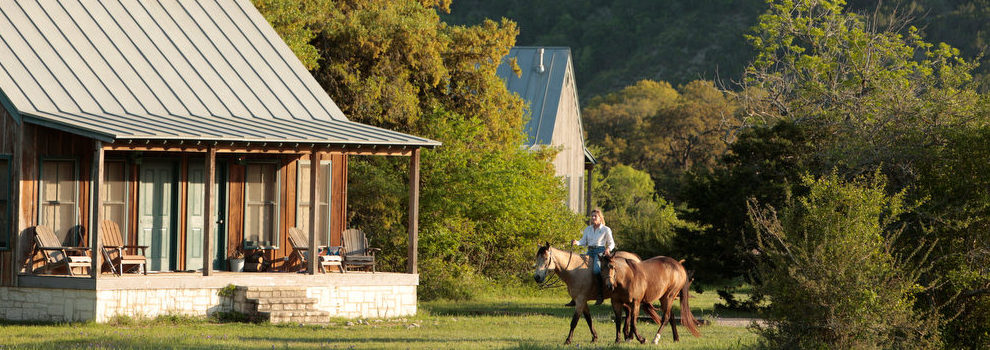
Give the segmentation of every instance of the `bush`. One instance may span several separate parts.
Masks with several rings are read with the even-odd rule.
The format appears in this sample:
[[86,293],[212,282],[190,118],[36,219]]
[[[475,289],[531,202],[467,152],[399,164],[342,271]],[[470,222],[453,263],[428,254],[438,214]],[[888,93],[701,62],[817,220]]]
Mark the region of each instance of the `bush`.
[[[790,201],[778,220],[773,208],[759,208],[755,201],[750,201],[750,216],[758,231],[758,242],[763,258],[758,267],[762,283],[757,286],[758,291],[769,297],[772,302],[766,313],[767,325],[756,328],[765,345],[774,348],[926,348],[939,346],[934,314],[915,312],[914,295],[924,289],[916,283],[926,260],[918,257],[919,248],[905,255],[893,250],[893,244],[900,230],[896,228],[897,219],[907,208],[903,200],[904,192],[889,197],[885,192],[885,179],[877,173],[871,181],[861,178],[847,183],[834,174],[818,179],[803,177],[803,185],[809,189],[808,195]],[[923,242],[914,246],[924,247]]]

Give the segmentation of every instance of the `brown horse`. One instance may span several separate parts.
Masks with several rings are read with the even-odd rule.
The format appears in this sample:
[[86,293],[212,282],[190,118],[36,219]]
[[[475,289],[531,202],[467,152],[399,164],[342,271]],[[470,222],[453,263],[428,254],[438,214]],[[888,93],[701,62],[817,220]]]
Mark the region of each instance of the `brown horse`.
[[685,270],[680,262],[668,257],[660,256],[637,262],[616,256],[605,255],[602,259],[602,274],[605,280],[606,288],[611,290],[612,306],[616,316],[616,343],[619,339],[620,317],[624,308],[632,309],[625,321],[631,333],[643,344],[646,339],[639,335],[635,323],[641,303],[651,303],[659,299],[664,313],[664,319],[660,319],[654,310],[647,309],[652,319],[660,325],[653,341],[654,345],[659,342],[660,334],[666,322],[670,322],[674,341],[680,341],[675,325],[671,320],[671,311],[673,304],[673,299],[680,296],[681,322],[696,338],[702,336],[696,327],[697,322],[690,310],[689,303],[689,281]]
[[[590,259],[586,256],[554,248],[547,243],[543,246],[539,246],[536,254],[534,268],[535,266],[534,279],[539,283],[543,283],[551,271],[557,274],[562,281],[567,285],[568,292],[575,302],[575,309],[570,326],[570,331],[564,344],[569,344],[579,318],[584,315],[592,335],[592,342],[597,341],[597,334],[593,326],[587,301],[598,297],[598,285],[595,281],[592,270],[589,266]],[[615,257],[621,257],[630,261],[640,261],[640,257],[633,253],[619,251],[615,253]],[[607,289],[604,296],[609,297]]]

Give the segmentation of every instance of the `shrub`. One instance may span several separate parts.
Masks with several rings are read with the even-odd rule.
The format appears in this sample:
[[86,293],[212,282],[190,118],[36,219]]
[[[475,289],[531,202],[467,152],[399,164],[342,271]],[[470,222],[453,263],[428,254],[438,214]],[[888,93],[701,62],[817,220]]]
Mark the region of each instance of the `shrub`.
[[923,241],[915,245],[918,249],[905,255],[893,249],[898,232],[897,218],[908,208],[903,200],[905,191],[889,197],[884,191],[885,179],[878,173],[870,180],[860,178],[849,182],[841,180],[834,174],[817,179],[804,176],[802,184],[808,188],[808,195],[790,201],[779,218],[772,208],[760,208],[754,200],[749,203],[750,216],[758,231],[758,244],[763,258],[757,267],[762,281],[757,287],[758,291],[769,297],[772,302],[766,313],[767,325],[756,328],[766,346],[777,348],[926,348],[939,345],[936,330],[938,325],[933,314],[916,312],[914,308],[914,295],[924,289],[916,283],[924,265]]

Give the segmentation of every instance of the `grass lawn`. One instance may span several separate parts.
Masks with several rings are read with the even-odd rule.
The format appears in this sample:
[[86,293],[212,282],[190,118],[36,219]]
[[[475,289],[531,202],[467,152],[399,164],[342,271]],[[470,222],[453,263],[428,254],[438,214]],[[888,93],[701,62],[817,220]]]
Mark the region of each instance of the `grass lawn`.
[[[563,306],[567,299],[560,288],[540,292],[533,296],[491,296],[468,302],[433,301],[421,302],[418,316],[401,319],[336,320],[325,326],[275,325],[267,324],[223,323],[174,317],[112,325],[89,323],[57,324],[30,324],[0,323],[0,349],[15,348],[165,348],[202,349],[225,348],[270,349],[301,348],[328,349],[436,349],[487,348],[510,349],[603,348],[643,348],[639,343],[613,344],[614,332],[609,303],[591,309],[600,340],[595,344],[590,344],[590,334],[584,321],[579,322],[571,347],[562,345],[569,327],[571,309]],[[669,328],[665,329],[659,346],[648,347],[663,349],[714,349],[741,348],[755,343],[757,337],[742,327],[709,325],[700,327],[703,337],[697,339],[680,326],[681,341],[674,345]],[[717,295],[710,292],[694,296],[691,301],[695,314],[710,320]],[[640,332],[650,340],[657,327],[649,322],[640,322]]]

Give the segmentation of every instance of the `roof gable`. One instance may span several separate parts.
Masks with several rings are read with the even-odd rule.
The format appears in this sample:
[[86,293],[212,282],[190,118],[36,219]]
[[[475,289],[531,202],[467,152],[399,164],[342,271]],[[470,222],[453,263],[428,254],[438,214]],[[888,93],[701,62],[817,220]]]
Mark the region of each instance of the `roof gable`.
[[349,121],[251,3],[243,0],[193,1],[164,0],[146,1],[25,0],[0,2],[0,89],[26,120],[63,128],[73,132],[96,135],[108,140],[133,139],[169,139],[322,142],[328,143],[438,145],[433,141]]
[[[564,81],[570,62],[570,49],[565,47],[513,47],[497,70],[498,76],[506,83],[509,90],[518,94],[529,104],[531,115],[525,129],[529,137],[528,145],[550,144],[557,118],[562,93],[576,93],[572,91],[565,91]],[[515,58],[522,72],[520,76],[516,76],[507,62],[510,58]],[[541,60],[540,50],[543,51]]]

